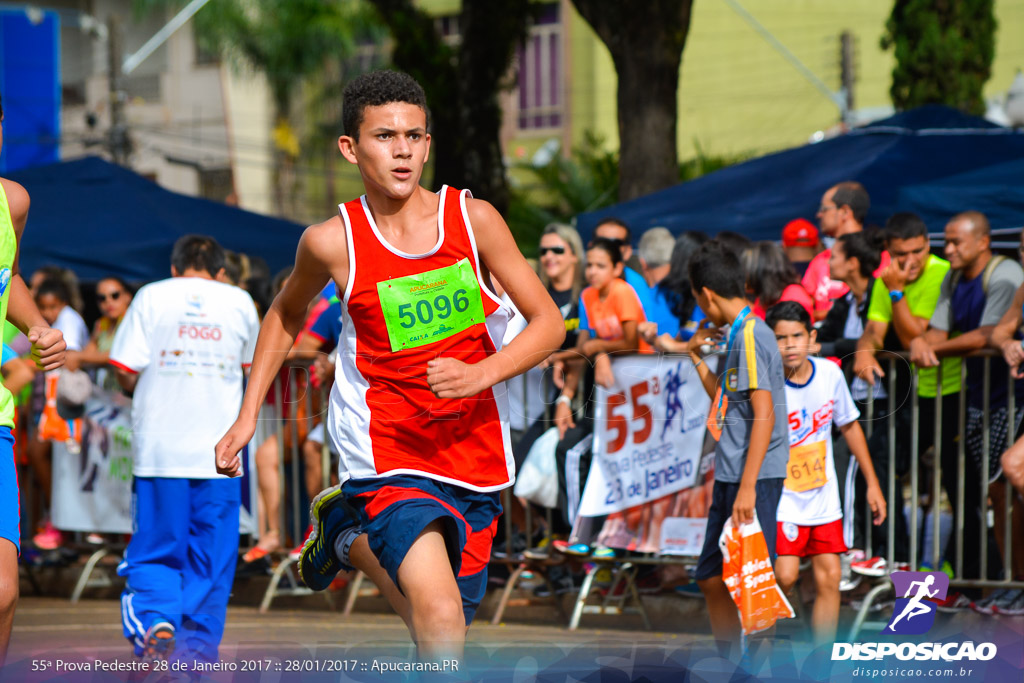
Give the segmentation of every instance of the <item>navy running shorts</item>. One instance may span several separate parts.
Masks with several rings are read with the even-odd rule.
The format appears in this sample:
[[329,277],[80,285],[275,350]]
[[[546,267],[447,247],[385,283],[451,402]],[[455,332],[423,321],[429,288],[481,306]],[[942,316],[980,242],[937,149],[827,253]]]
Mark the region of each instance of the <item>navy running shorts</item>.
[[499,492],[481,493],[424,477],[410,475],[398,475],[381,478],[349,480],[342,487],[345,498],[359,513],[361,526],[368,536],[369,546],[398,588],[398,570],[413,543],[424,529],[435,520],[441,520],[450,562],[461,592],[466,624],[470,624],[486,591],[487,569],[498,518],[502,511]]
[[[722,482],[715,480],[713,488],[711,506],[709,510],[706,534],[703,548],[693,575],[694,580],[702,580],[722,575],[723,567],[723,558],[719,544],[720,537],[727,519],[731,516],[734,503],[740,487],[740,483]],[[784,477],[757,480],[756,487],[755,510],[767,544],[772,563],[776,560],[776,535],[777,529],[776,514],[783,487]]]

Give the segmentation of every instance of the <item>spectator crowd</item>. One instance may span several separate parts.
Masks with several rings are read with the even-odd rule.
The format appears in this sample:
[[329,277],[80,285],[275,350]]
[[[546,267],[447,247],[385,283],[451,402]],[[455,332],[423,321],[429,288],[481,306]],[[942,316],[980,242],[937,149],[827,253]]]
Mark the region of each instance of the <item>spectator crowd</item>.
[[[614,357],[631,354],[689,354],[723,424],[715,456],[715,486],[708,515],[708,538],[716,541],[725,517],[758,512],[783,590],[793,587],[803,558],[811,558],[818,599],[812,621],[817,639],[833,639],[839,604],[865,578],[909,568],[911,539],[918,538],[917,568],[946,572],[957,579],[1024,580],[1024,543],[1014,546],[1009,567],[1003,564],[1008,537],[1023,538],[1024,440],[1018,442],[1024,394],[1021,326],[1024,309],[1024,271],[1017,259],[994,253],[987,217],[969,210],[949,218],[942,248],[933,249],[923,220],[911,213],[894,213],[882,227],[865,224],[871,198],[858,182],[843,182],[825,191],[817,212],[817,225],[799,217],[780,228],[780,242],[752,242],[739,233],[672,232],[657,226],[637,235],[621,219],[605,218],[586,244],[570,225],[550,224],[540,239],[534,266],[565,321],[565,344],[539,366],[509,384],[513,451],[519,467],[542,434],[557,428],[558,503],[549,525],[528,514],[530,502],[511,498],[495,544],[495,559],[566,556],[536,593],[573,591],[581,581],[584,558],[613,557],[624,549],[593,544],[594,534],[579,534],[578,508],[592,461],[596,387],[614,385]],[[132,303],[133,287],[115,275],[83,288],[70,270],[48,266],[31,275],[30,290],[45,321],[62,332],[68,348],[67,365],[61,372],[37,373],[25,338],[8,322],[4,342],[2,379],[18,400],[19,451],[34,475],[34,546],[52,552],[71,540],[49,520],[53,443],[81,449],[85,374],[98,391],[121,391],[109,362],[114,338]],[[343,303],[331,285],[311,306],[290,358],[312,369],[289,380],[289,368],[282,370],[283,393],[271,392],[266,408],[285,418],[282,432],[267,435],[253,454],[259,482],[258,535],[238,558],[238,577],[265,574],[288,547],[296,557],[304,540],[282,530],[279,458],[295,450],[302,462],[301,495],[311,501],[335,475],[323,471],[325,440],[319,399],[335,380],[334,355],[342,331]],[[285,271],[272,279],[264,264],[243,254],[228,254],[217,279],[248,291],[261,317],[289,275]],[[938,609],[1024,615],[1024,591],[953,589]],[[707,600],[715,634],[728,637],[733,629],[721,585],[721,559],[706,547],[692,574]],[[825,468],[824,483],[810,489],[791,486],[787,467],[799,453]],[[661,566],[642,573],[640,585],[655,591],[685,582],[686,573]],[[814,456],[796,436],[802,414],[817,413],[827,405],[828,421],[816,426]],[[916,459],[925,482],[938,469],[945,498],[933,499],[930,484],[910,491],[906,477]],[[910,528],[911,507],[944,520],[939,538],[930,536],[931,522]],[[722,386],[717,378],[730,368],[740,376],[738,386]],[[1002,511],[1008,503],[1016,509],[1009,530]],[[998,510],[993,527],[984,522],[987,507]],[[897,481],[889,482],[890,454],[894,454]],[[723,404],[719,392],[748,398]],[[95,297],[95,307],[84,307],[84,292]],[[885,553],[890,541],[895,549],[892,567]],[[86,541],[103,544],[105,537],[89,533]],[[513,319],[506,340],[520,331]]]

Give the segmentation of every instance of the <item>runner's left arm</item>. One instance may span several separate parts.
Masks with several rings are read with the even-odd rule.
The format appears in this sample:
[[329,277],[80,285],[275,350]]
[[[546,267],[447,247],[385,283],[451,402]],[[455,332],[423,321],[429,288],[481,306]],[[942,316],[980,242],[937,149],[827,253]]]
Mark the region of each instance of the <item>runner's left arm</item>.
[[28,192],[19,184],[5,179],[1,179],[7,198],[17,243],[14,261],[11,267],[11,278],[9,284],[11,291],[8,303],[7,319],[28,336],[32,346],[31,356],[39,368],[49,371],[62,367],[65,361],[66,345],[61,332],[50,327],[40,313],[29,290],[19,272],[20,247],[27,219],[30,202]]
[[500,351],[474,364],[466,364],[448,357],[428,361],[427,379],[433,392],[440,398],[464,398],[472,396],[500,382],[522,373],[538,364],[561,346],[565,336],[565,323],[558,308],[520,252],[504,220],[490,204],[482,200],[466,199],[466,206],[476,239],[478,252],[482,265],[498,281],[528,323],[526,329]]
[[304,321],[309,301],[325,286],[332,274],[331,265],[341,281],[347,280],[347,252],[343,246],[344,232],[340,230],[336,219],[309,227],[301,236],[297,250],[294,269],[264,317],[254,351],[249,380],[238,417],[233,425],[215,447],[215,461],[218,474],[238,477],[241,473],[241,461],[237,453],[251,440],[254,433],[259,410]]

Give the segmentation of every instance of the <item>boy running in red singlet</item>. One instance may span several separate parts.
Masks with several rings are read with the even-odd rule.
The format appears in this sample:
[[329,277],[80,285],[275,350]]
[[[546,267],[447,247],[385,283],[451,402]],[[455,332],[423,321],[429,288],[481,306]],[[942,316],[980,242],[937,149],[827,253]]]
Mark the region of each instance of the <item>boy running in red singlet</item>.
[[[345,564],[362,570],[375,582],[407,624],[423,658],[461,657],[466,631],[486,587],[486,568],[500,507],[499,492],[514,482],[504,381],[539,363],[562,344],[565,325],[557,308],[519,251],[503,219],[491,205],[445,185],[436,195],[418,185],[431,146],[424,90],[407,74],[383,71],[358,77],[345,88],[341,154],[359,168],[367,194],[340,207],[340,215],[307,229],[299,242],[294,271],[262,322],[248,389],[238,419],[215,449],[220,472],[236,476],[241,464],[237,453],[253,436],[260,404],[301,326],[308,302],[333,278],[342,297],[343,325],[327,424],[336,451],[340,454],[339,485],[320,494],[311,505],[314,530],[302,551],[299,570],[308,586],[323,590]],[[491,275],[502,285],[528,322],[527,329],[504,348],[500,345],[510,312],[490,290]]]

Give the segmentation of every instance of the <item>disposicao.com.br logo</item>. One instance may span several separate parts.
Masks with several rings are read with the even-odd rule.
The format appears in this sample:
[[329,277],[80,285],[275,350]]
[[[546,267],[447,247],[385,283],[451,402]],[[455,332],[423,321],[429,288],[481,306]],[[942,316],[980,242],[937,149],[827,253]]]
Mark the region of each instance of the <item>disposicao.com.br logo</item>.
[[[896,597],[893,613],[882,634],[908,636],[924,634],[934,626],[937,605],[930,600],[946,599],[950,579],[944,572],[895,572],[890,575],[894,586]],[[997,649],[993,643],[976,644],[971,641],[961,642],[943,642],[903,643],[889,642],[834,643],[831,660],[880,660],[888,656],[894,656],[900,660],[987,661],[996,657]]]

